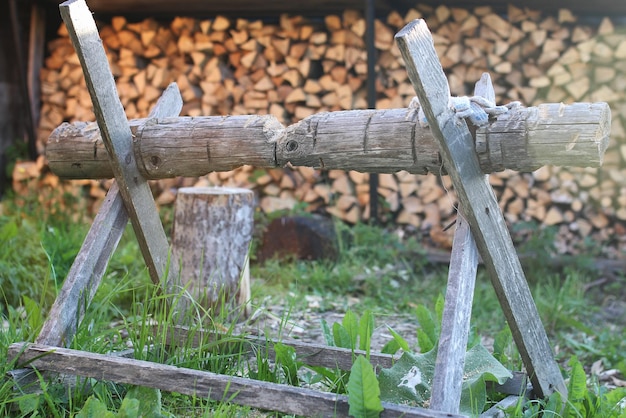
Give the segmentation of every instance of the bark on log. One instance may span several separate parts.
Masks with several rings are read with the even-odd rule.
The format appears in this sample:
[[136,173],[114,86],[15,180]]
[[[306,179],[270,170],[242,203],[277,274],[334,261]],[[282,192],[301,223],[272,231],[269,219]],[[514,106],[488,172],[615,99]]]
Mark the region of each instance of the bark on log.
[[248,251],[252,237],[254,206],[254,193],[248,189],[230,188],[189,187],[179,189],[175,206],[174,223],[172,234],[172,244],[171,267],[174,271],[175,283],[169,283],[168,288],[177,296],[184,290],[178,304],[178,310],[183,321],[185,315],[191,313],[190,309],[196,302],[208,309],[219,309],[224,301],[226,309],[241,306],[243,315],[247,316],[247,305],[250,299],[250,287]]
[[[295,166],[388,173],[404,170],[413,173],[442,172],[438,148],[429,129],[419,126],[415,109],[400,108],[387,110],[358,110],[316,113],[286,128],[272,116],[229,116],[187,117],[129,121],[134,137],[134,152],[142,175],[148,179],[201,176],[213,171],[226,171],[244,165],[260,167],[277,167],[290,163]],[[608,144],[610,129],[610,110],[607,103],[546,104],[535,107],[515,109],[494,119],[489,126],[478,131],[476,145],[483,172],[488,173],[509,168],[521,171],[532,171],[545,164],[599,167]],[[78,179],[112,177],[109,159],[100,139],[100,134],[94,123],[61,124],[50,136],[47,147],[47,156],[51,170],[60,177]]]

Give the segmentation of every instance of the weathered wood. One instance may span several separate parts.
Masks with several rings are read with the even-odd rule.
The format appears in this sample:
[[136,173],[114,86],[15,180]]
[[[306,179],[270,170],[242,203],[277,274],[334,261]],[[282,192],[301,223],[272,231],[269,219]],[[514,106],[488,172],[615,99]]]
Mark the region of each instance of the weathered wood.
[[[109,261],[123,233],[128,220],[128,216],[116,182],[113,182],[95,219],[77,255],[36,341],[41,344],[60,346],[69,346],[75,334],[76,328],[82,320],[85,311],[97,289],[104,274]],[[164,92],[162,96],[150,113],[150,117],[162,117],[166,115],[172,116],[178,114],[182,108],[182,99],[176,84],[172,84]]]
[[81,63],[102,137],[108,152],[115,177],[119,184],[119,189],[153,282],[158,285],[165,274],[169,247],[148,183],[140,174],[133,154],[132,135],[121,103],[118,97],[114,80],[109,67],[108,60],[93,17],[84,0],[68,0],[59,6],[62,18],[66,25],[73,44]]
[[[121,358],[50,346],[22,343],[16,343],[9,346],[8,357],[12,359],[17,357],[21,366],[27,365],[36,369],[63,372],[70,370],[76,375],[117,382],[156,388],[162,390],[221,401],[227,398],[230,402],[257,408],[304,416],[347,417],[349,408],[347,396],[328,393],[286,385],[257,381],[233,376],[229,376],[132,359]],[[380,417],[461,417],[456,415],[386,403],[382,403],[385,410],[381,413]]]
[[175,281],[167,284],[173,294],[179,294],[184,288],[184,295],[178,300],[178,308],[182,317],[190,314],[196,309],[190,309],[190,305],[197,303],[214,313],[222,309],[233,310],[238,314],[245,313],[250,297],[249,275],[245,275],[248,262],[248,252],[253,232],[255,201],[253,190],[240,188],[216,187],[187,187],[178,190],[176,201],[172,234],[171,270]]
[[[141,174],[149,180],[179,176],[200,176],[212,171],[226,171],[247,164],[257,167],[277,167],[290,163],[295,166],[391,173],[402,169],[413,173],[440,172],[441,166],[438,147],[429,128],[423,128],[417,121],[417,109],[399,109],[383,110],[358,110],[318,113],[286,128],[272,116],[216,116],[172,118],[148,121],[144,119],[131,120],[130,124],[134,137],[134,153]],[[610,110],[606,103],[578,103],[573,105],[545,104],[536,107],[515,109],[493,120],[489,126],[479,131],[476,146],[483,173],[489,173],[507,168],[530,172],[545,164],[576,166],[600,166],[607,147],[610,130]],[[110,178],[113,174],[108,155],[95,124],[78,122],[73,124],[61,124],[49,137],[46,154],[51,170],[62,178]]]
[[555,391],[559,391],[565,399],[567,395],[567,389],[556,363],[510,236],[493,191],[481,171],[474,149],[472,137],[465,122],[458,119],[449,105],[450,92],[446,78],[437,57],[431,35],[424,20],[415,20],[402,29],[396,36],[409,76],[422,105],[432,130],[440,145],[443,161],[450,175],[459,199],[463,215],[468,221],[483,260],[486,266],[516,343],[535,389],[540,396],[546,396]]
[[[472,306],[478,261],[478,255],[476,245],[468,224],[461,215],[457,215],[457,222],[451,257],[441,329],[436,359],[430,408],[439,411],[454,413],[459,413],[466,347],[469,335]],[[476,85],[474,94],[495,103],[495,94],[489,73],[484,73]]]
[[108,263],[120,240],[128,221],[128,216],[122,201],[117,184],[113,183],[66,277],[54,303],[36,341],[41,344],[57,346],[69,346],[72,341],[78,326],[81,322],[85,312],[95,293],[106,270]]
[[455,233],[451,257],[441,329],[432,387],[430,407],[433,410],[452,413],[459,413],[466,350],[469,333],[473,297],[478,261],[478,255],[475,243],[468,224],[459,214],[456,221],[457,227]]

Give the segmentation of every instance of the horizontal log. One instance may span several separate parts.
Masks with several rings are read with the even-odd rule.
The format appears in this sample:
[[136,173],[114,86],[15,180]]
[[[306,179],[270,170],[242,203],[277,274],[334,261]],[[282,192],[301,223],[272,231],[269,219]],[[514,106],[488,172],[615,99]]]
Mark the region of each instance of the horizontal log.
[[[387,110],[355,110],[317,113],[285,128],[274,116],[212,116],[130,120],[134,139],[134,152],[141,174],[148,179],[159,179],[179,176],[192,177],[201,176],[213,171],[227,171],[243,165],[271,168],[288,164],[318,168],[390,173],[402,170],[417,174],[440,173],[442,169],[438,148],[429,129],[417,123],[417,112],[413,109],[400,108]],[[610,129],[610,109],[606,103],[576,103],[571,105],[545,104],[535,107],[514,109],[492,120],[487,127],[479,129],[476,135],[476,150],[484,173],[513,169],[520,171],[532,171],[544,165],[595,167],[601,165],[608,144]],[[51,170],[60,177],[74,179],[112,178],[113,173],[97,127],[94,123],[77,122],[58,126],[49,137],[46,154]]]
[[[262,409],[304,416],[349,417],[349,406],[347,396],[281,384],[253,380],[235,376],[222,375],[209,372],[144,361],[36,344],[14,343],[8,348],[8,358],[17,360],[18,364],[52,372],[67,373],[120,383],[150,387],[166,391],[180,393],[185,395],[205,397],[217,401],[227,400],[232,403]],[[425,409],[383,402],[381,417],[412,417],[417,418],[436,417],[460,417],[460,415],[449,414]]]

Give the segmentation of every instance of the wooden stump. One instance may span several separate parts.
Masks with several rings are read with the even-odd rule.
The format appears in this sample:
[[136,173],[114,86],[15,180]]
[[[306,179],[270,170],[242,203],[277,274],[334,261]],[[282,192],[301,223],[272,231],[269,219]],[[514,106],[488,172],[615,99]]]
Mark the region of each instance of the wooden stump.
[[181,320],[185,315],[197,311],[191,307],[200,306],[211,311],[212,316],[224,309],[240,307],[243,315],[247,315],[248,303],[250,296],[248,250],[253,231],[254,193],[248,189],[220,187],[190,187],[179,189],[175,206],[174,222],[172,234],[172,251],[170,267],[173,271],[174,283],[169,283],[168,289],[175,295],[180,295],[177,309]]

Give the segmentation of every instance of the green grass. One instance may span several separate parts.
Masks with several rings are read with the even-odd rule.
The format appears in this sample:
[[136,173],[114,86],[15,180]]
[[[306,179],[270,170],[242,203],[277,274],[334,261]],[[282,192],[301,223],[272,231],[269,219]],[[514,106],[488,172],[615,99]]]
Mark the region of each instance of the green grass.
[[[222,312],[212,318],[198,305],[191,331],[197,331],[201,327],[218,330],[225,335],[219,343],[206,338],[193,347],[187,340],[165,345],[166,330],[178,322],[172,317],[171,302],[181,296],[160,294],[150,281],[132,232],[128,227],[72,344],[72,348],[100,353],[123,350],[132,345],[136,358],[227,374],[298,385],[316,384],[330,388],[340,380],[344,386],[347,377],[335,371],[310,368],[292,360],[288,349],[279,347],[280,357],[268,359],[262,350],[248,351],[228,319],[232,312]],[[307,304],[305,295],[319,296],[319,311],[355,312],[359,316],[371,313],[378,319],[394,314],[425,318],[425,307],[434,312],[435,300],[445,292],[447,268],[429,263],[417,238],[399,239],[394,233],[381,227],[358,225],[350,227],[337,223],[341,255],[336,263],[271,260],[263,264],[253,263],[253,307],[268,303],[283,306],[282,327]],[[608,296],[600,289],[586,290],[585,285],[597,279],[585,263],[561,270],[549,269],[545,263],[552,251],[553,231],[525,225],[532,233],[520,232],[519,252],[540,254],[525,269],[537,306],[565,376],[577,379],[581,405],[597,405],[595,411],[603,411],[620,400],[618,391],[612,390],[589,373],[592,364],[601,361],[605,369],[618,369],[617,377],[623,379],[626,371],[625,321],[605,315],[601,302]],[[50,215],[32,201],[27,206],[16,206],[10,200],[4,202],[0,214],[0,283],[2,291],[0,295],[0,373],[4,376],[16,366],[7,361],[7,347],[14,342],[33,341],[88,229],[88,224],[72,222],[74,216],[59,210]],[[77,416],[91,397],[90,405],[116,411],[133,406],[136,392],[126,385],[82,379],[72,388],[48,383],[41,394],[17,393],[10,378],[2,377],[0,381],[0,416]],[[494,348],[494,356],[509,369],[520,370],[521,363],[489,279],[480,267],[477,278],[472,317],[472,342],[483,341]],[[222,402],[164,392],[159,401],[162,416],[280,416]],[[549,399],[522,403],[509,411],[510,416],[536,416],[543,407],[546,417],[558,402]],[[611,297],[624,298],[624,277],[608,289]],[[152,325],[156,321],[164,330],[155,337]],[[594,416],[582,411],[569,416]],[[168,212],[163,215],[167,222],[172,213]],[[577,364],[584,370],[582,376]]]

